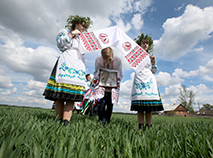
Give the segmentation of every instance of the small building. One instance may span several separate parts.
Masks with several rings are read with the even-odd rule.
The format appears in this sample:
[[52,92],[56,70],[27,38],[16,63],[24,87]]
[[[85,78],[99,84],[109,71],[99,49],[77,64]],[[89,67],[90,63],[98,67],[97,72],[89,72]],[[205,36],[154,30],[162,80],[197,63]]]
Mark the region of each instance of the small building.
[[185,116],[189,115],[189,111],[186,111],[184,107],[180,104],[176,105],[175,104],[168,106],[164,111],[164,115],[180,116]]
[[200,109],[198,113],[197,111],[197,115],[209,116],[213,116],[213,110],[209,109],[211,110],[207,109]]

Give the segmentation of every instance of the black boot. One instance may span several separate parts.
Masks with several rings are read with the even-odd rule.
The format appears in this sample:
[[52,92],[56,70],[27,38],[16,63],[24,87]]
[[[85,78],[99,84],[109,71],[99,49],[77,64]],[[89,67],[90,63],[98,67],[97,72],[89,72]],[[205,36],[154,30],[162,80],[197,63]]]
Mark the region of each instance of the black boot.
[[146,123],[146,128],[150,129],[152,127],[152,123],[151,125],[147,124]]
[[139,128],[139,130],[143,130],[144,128],[144,124],[142,123],[143,124],[138,124]]
[[64,122],[63,126],[68,126],[66,125],[70,122],[69,121],[65,119],[64,121],[63,119],[63,124]]
[[63,123],[63,119],[61,118],[57,119],[57,120],[61,125]]

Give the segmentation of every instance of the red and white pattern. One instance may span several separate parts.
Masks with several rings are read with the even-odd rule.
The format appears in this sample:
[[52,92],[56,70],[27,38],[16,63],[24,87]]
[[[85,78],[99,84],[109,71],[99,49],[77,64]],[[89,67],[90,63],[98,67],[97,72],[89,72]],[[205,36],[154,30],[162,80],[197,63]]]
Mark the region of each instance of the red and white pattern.
[[103,62],[103,66],[105,66],[102,68],[113,69],[113,62],[109,63],[111,64],[105,64],[107,63]]
[[119,78],[117,78],[117,89],[120,90],[120,85],[121,79]]
[[77,110],[82,110],[83,108],[84,107],[79,105],[81,105],[81,102],[74,102],[74,106],[76,109]]
[[148,57],[148,53],[141,48],[142,47],[137,46],[129,52],[130,53],[125,56],[125,57],[129,63],[132,67],[136,67],[147,55]]
[[88,33],[83,33],[79,36],[86,50],[90,52],[93,51],[99,50],[102,49],[102,48],[99,41],[96,37],[93,32],[86,32]]
[[103,33],[100,33],[99,36],[100,40],[105,44],[108,44],[109,43],[109,39],[107,34]]
[[130,42],[126,42],[122,44],[123,47],[125,51],[129,51],[131,48],[131,43]]
[[95,89],[91,90],[90,99],[90,101],[94,101],[94,100],[103,98],[104,97],[105,89],[106,88],[100,87],[96,87]]
[[81,41],[86,51],[91,51],[100,50],[107,47],[112,46],[116,48],[125,56],[127,60],[135,71],[139,71],[138,70],[143,68],[146,66],[149,59],[149,55],[134,41],[121,30],[118,26],[113,26],[115,27],[111,27],[91,32],[82,33],[80,36]]
[[116,104],[118,102],[119,96],[119,91],[116,89],[112,89],[112,104]]

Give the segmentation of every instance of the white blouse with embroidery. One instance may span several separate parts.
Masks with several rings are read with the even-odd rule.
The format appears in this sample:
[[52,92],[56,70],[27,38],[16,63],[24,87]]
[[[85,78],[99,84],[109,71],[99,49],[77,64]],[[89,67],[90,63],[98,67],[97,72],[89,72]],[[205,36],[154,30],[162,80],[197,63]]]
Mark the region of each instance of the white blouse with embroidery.
[[[117,104],[119,98],[119,94],[120,82],[123,76],[122,71],[122,63],[120,58],[115,56],[110,64],[106,64],[101,56],[99,56],[98,58],[97,56],[95,63],[94,80],[92,84],[94,88],[91,92],[90,99],[91,101],[96,99],[100,99],[104,97],[104,91],[111,91],[112,95],[111,96],[112,104]],[[106,70],[109,72],[117,72],[117,88],[110,88],[98,86],[99,82],[100,73],[100,69]]]
[[95,65],[94,77],[96,81],[95,82],[96,86],[99,82],[99,70],[102,68],[110,70],[108,71],[113,70],[117,70],[118,73],[117,78],[117,83],[118,87],[117,87],[119,90],[120,86],[120,82],[123,76],[122,71],[122,63],[120,58],[116,56],[114,56],[111,63],[110,64],[106,64],[101,56],[100,56],[96,58]]
[[131,97],[131,101],[136,100],[160,100],[157,84],[155,77],[153,74],[157,72],[157,66],[155,65],[151,65],[151,59],[150,62],[141,70],[135,73],[135,76],[133,81]]
[[63,29],[59,31],[59,32],[56,39],[58,48],[62,51],[62,53],[59,57],[57,66],[56,70],[56,74],[55,78],[57,83],[64,83],[68,84],[77,85],[85,87],[86,86],[85,73],[85,60],[83,55],[86,53],[84,50],[82,45],[81,45],[79,37],[77,35],[76,39],[70,37],[69,35],[70,31],[68,30]]

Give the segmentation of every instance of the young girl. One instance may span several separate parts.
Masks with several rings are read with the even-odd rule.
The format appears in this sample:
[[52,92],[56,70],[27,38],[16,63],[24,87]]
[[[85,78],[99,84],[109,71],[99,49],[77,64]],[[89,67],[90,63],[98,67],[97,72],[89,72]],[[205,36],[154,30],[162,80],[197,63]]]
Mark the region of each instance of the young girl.
[[74,107],[74,102],[80,102],[83,100],[85,85],[86,87],[85,76],[85,64],[84,53],[81,45],[80,40],[78,35],[85,31],[89,26],[93,22],[88,18],[77,16],[70,16],[68,20],[68,24],[69,29],[62,29],[58,34],[56,39],[58,47],[62,53],[59,57],[54,67],[47,85],[45,90],[43,94],[45,97],[45,99],[56,101],[56,106],[55,111],[57,119],[61,121],[66,126],[69,122],[72,115],[73,105]]
[[[150,55],[150,63],[143,68],[139,72],[135,73],[135,75],[132,88],[131,101],[131,111],[138,111],[137,115],[138,117],[138,121],[139,129],[144,128],[144,113],[145,111],[146,125],[149,129],[152,125],[152,111],[159,111],[163,110],[163,108],[160,96],[158,91],[157,84],[155,78],[153,74],[157,72],[157,67],[154,56]],[[138,36],[139,39],[135,39],[138,44],[146,51],[148,52],[149,48],[152,49],[152,46],[153,42],[152,38],[147,35],[144,38],[144,34],[142,32],[141,36]]]
[[[97,57],[95,61],[95,67],[94,76],[95,78],[94,83],[99,84],[99,86],[104,87],[105,91],[104,92],[104,97],[100,99],[98,109],[99,120],[103,123],[103,127],[107,122],[109,125],[111,117],[113,109],[112,97],[112,93],[113,89],[115,89],[119,90],[120,86],[120,82],[123,76],[122,71],[122,63],[120,58],[116,56],[113,55],[113,51],[111,47],[108,47],[101,50],[101,56]],[[105,82],[109,76],[101,77],[100,75],[101,69],[104,70],[102,69],[106,70],[106,72],[110,73],[110,70],[112,70],[117,73],[117,77],[114,78],[118,80],[114,80],[114,81],[116,84],[117,82],[116,87],[113,87],[105,85],[100,85],[101,81]]]

